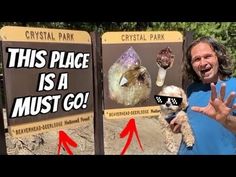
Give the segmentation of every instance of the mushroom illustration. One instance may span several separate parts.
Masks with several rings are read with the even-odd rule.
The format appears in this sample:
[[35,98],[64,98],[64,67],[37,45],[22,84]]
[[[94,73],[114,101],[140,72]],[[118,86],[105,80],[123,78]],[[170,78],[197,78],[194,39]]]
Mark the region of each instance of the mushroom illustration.
[[174,55],[173,55],[171,50],[170,47],[169,47],[162,49],[158,54],[156,59],[156,63],[158,67],[158,72],[157,76],[156,85],[159,87],[163,86],[165,79],[167,70],[171,68],[173,66],[174,60]]

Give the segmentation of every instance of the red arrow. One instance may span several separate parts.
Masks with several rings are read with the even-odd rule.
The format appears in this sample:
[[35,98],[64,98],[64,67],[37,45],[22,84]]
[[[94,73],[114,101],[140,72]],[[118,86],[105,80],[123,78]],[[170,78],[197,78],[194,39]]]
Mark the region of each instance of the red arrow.
[[125,153],[127,149],[130,144],[133,137],[133,134],[134,132],[138,141],[138,143],[142,151],[143,151],[143,150],[138,134],[136,126],[135,119],[133,118],[131,119],[130,119],[128,123],[124,129],[120,134],[120,138],[124,138],[125,136],[129,134],[127,141],[121,153],[121,155],[125,155],[123,154]]
[[59,131],[59,137],[58,152],[58,156],[60,153],[60,151],[62,144],[63,146],[69,155],[73,155],[73,154],[69,147],[68,148],[68,144],[72,146],[72,147],[76,147],[78,146],[76,142],[71,139],[64,131]]

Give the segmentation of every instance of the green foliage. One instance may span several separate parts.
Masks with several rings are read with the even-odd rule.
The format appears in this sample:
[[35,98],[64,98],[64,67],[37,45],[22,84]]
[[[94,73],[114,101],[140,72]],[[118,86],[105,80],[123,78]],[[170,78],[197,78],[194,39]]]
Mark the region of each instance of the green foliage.
[[[203,36],[209,36],[213,37],[218,40],[225,45],[235,62],[236,64],[236,22],[101,22],[43,22],[1,22],[0,27],[7,25],[16,26],[14,25],[20,26],[37,27],[54,28],[67,29],[80,30],[84,30],[89,32],[96,31],[100,32],[102,34],[108,31],[172,31],[172,30],[181,32],[183,35],[185,31],[194,31],[194,39]],[[236,70],[235,68],[234,73],[236,77]]]

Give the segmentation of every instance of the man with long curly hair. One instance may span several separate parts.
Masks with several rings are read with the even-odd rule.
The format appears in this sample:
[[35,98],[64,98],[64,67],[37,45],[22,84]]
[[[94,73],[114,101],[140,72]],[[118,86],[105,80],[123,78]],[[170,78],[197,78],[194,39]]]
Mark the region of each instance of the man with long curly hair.
[[[232,78],[232,62],[224,46],[212,38],[210,37],[202,37],[192,42],[186,53],[185,70],[186,73],[193,82],[188,88],[187,90],[189,106],[187,112],[196,140],[192,149],[188,149],[184,143],[181,143],[178,155],[199,154],[236,154],[236,100],[234,99],[236,95],[236,78]],[[178,132],[180,125],[174,119],[170,122],[173,132]]]

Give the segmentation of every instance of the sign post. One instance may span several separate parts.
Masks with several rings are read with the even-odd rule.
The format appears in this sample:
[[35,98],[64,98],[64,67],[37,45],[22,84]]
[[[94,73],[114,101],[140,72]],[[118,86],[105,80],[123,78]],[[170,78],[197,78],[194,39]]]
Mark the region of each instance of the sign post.
[[[148,32],[106,32],[102,37],[103,60],[104,92],[105,97],[104,104],[105,109],[104,112],[105,118],[110,119],[128,118],[136,116],[142,117],[153,116],[157,116],[160,114],[160,110],[156,103],[154,96],[156,94],[160,91],[163,86],[168,85],[175,85],[181,87],[182,85],[182,76],[181,69],[183,53],[182,49],[183,39],[182,34],[176,31],[152,31]],[[165,55],[167,59],[163,60],[161,55]]]
[[[0,100],[0,155],[7,155],[7,149],[6,145],[5,130],[4,122],[3,107],[3,99],[2,101],[3,95],[1,94],[5,94],[1,91],[3,90],[0,90],[0,97],[1,95]],[[2,82],[0,82],[0,89],[2,86]]]
[[5,85],[7,118],[9,133],[14,137],[18,137],[66,127],[76,126],[86,122],[92,121],[94,115],[93,110],[93,80],[92,57],[91,39],[89,34],[84,31],[79,31],[55,29],[20,27],[3,27],[1,30],[3,65]]

